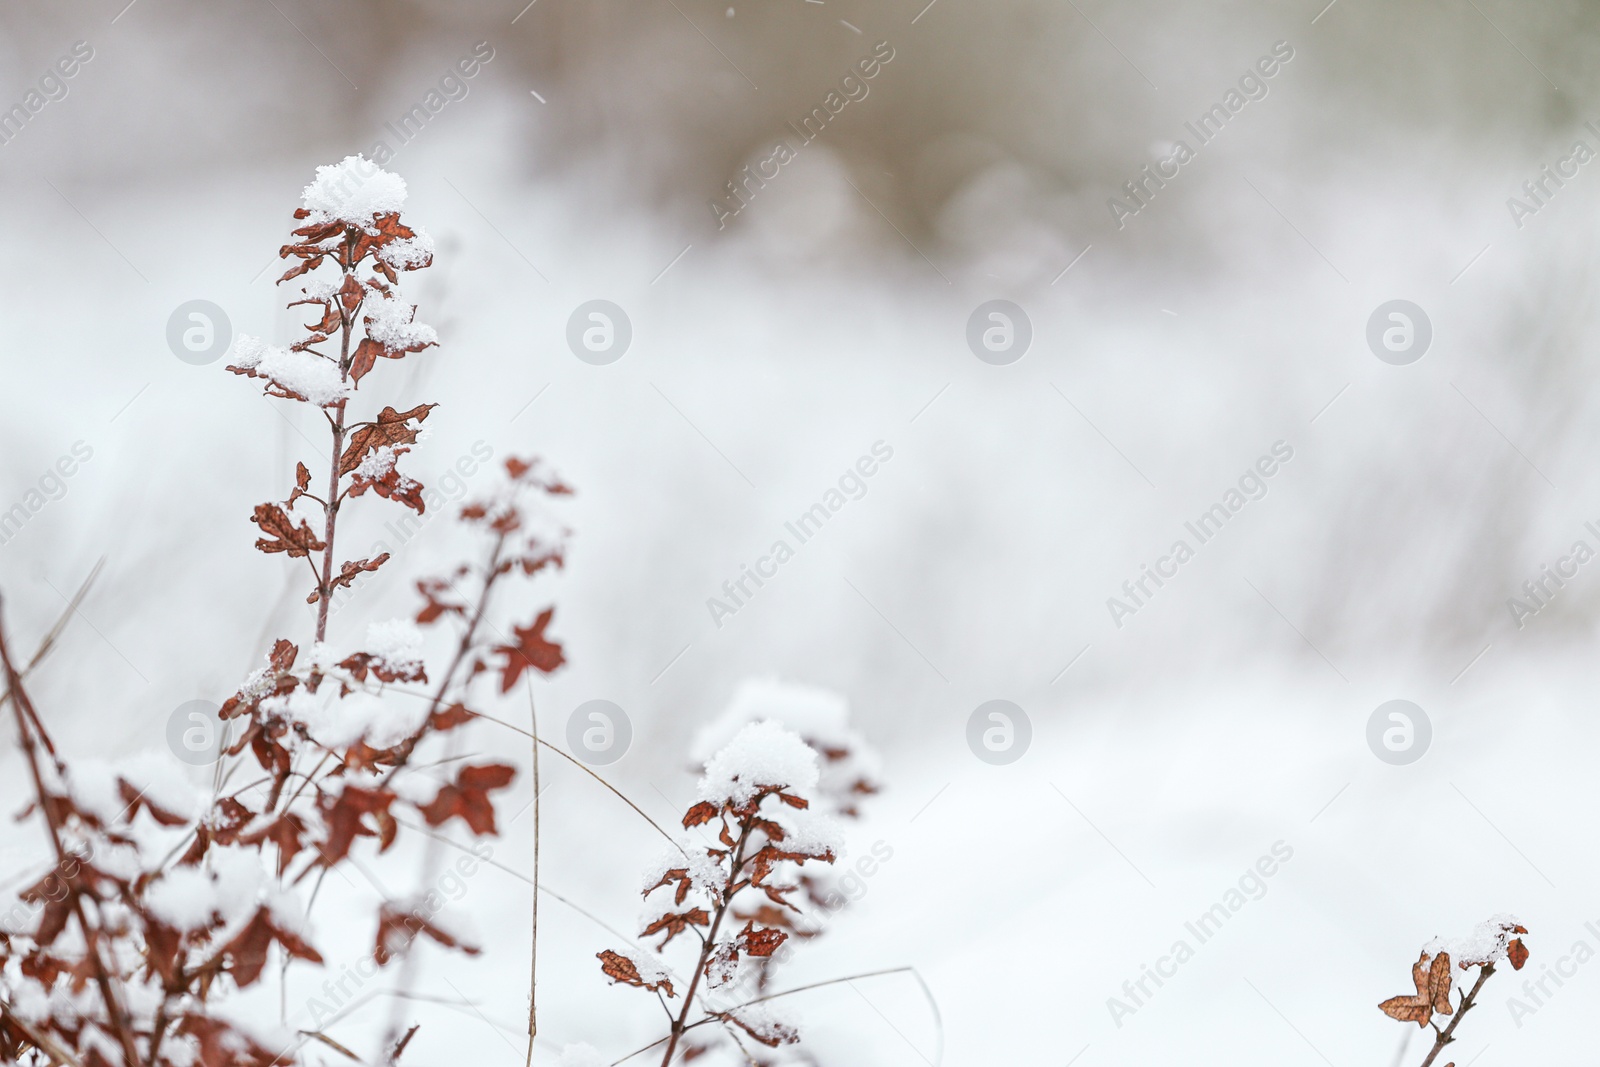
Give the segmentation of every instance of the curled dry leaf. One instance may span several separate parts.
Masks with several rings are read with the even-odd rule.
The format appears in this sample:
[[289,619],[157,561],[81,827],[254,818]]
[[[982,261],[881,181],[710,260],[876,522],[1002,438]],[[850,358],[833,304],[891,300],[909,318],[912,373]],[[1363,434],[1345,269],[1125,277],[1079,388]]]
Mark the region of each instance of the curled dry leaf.
[[712,917],[703,908],[695,907],[680,913],[667,912],[651,923],[641,932],[641,936],[648,937],[660,933],[665,935],[659,947],[663,947],[679,934],[694,926],[709,926]]
[[1392,1018],[1404,1022],[1416,1022],[1420,1028],[1427,1028],[1434,1012],[1449,1016],[1454,1010],[1449,1000],[1451,985],[1449,953],[1440,953],[1431,959],[1424,951],[1411,969],[1416,994],[1392,997],[1380,1004],[1379,1008]]
[[[330,592],[341,587],[350,587],[358,576],[364,573],[377,571],[391,556],[386,551],[374,558],[343,562],[340,574],[333,577],[330,583]],[[316,604],[321,597],[321,590],[313,590],[306,600],[307,604]]]
[[675,995],[671,980],[665,976],[649,982],[641,976],[633,960],[612,950],[607,949],[595,955],[602,961],[602,971],[616,983],[630,985],[652,991],[660,990],[670,997]]

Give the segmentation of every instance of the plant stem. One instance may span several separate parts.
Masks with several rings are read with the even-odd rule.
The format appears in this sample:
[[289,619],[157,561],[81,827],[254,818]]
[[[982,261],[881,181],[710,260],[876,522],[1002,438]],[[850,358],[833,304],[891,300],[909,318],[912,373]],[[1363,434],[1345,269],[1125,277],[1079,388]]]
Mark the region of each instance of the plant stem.
[[538,895],[540,827],[540,793],[541,789],[538,744],[538,726],[536,709],[532,695],[531,682],[524,678],[529,694],[530,726],[533,737],[532,749],[533,807],[533,879],[535,887],[532,897],[532,929],[530,941],[530,1001],[528,1027],[528,1046],[525,1067],[531,1067],[533,1048],[537,1031],[536,994],[537,972]]
[[[0,630],[0,665],[4,670],[21,741],[33,780],[41,812],[46,822],[59,869],[67,869],[68,856],[60,835],[55,805],[43,782],[34,738],[27,720],[37,721],[37,716],[10,657],[4,633]],[[126,1064],[135,1067],[141,1064],[128,1015],[115,995],[100,947],[100,929],[88,922],[80,893],[73,892],[73,911],[84,937],[86,952],[92,961],[95,981],[123,1052]]]
[[716,938],[724,918],[730,911],[735,890],[733,888],[743,865],[745,848],[751,833],[750,819],[745,821],[731,859],[729,873],[725,883],[721,901],[705,939],[681,1011],[672,1026],[671,1036],[660,1067],[669,1067],[686,1026],[687,1017],[693,1005],[696,992],[710,957],[716,946]]
[[[316,641],[320,644],[325,640],[331,599],[337,514],[340,504],[339,490],[348,398],[338,401],[332,422],[332,451],[328,494],[324,506],[325,515],[324,554],[319,590]],[[341,302],[341,347],[339,365],[341,382],[347,381],[350,370],[350,344],[356,311],[343,309],[341,295],[335,295]],[[344,262],[344,275],[354,275],[354,268],[348,261],[355,231],[347,229]]]
[[1457,1012],[1452,1020],[1444,1030],[1438,1033],[1434,1047],[1419,1067],[1429,1067],[1444,1047],[1453,1040],[1452,1034],[1465,1015],[1474,1005],[1475,998],[1486,980],[1496,970],[1491,962],[1483,966],[1473,987],[1462,999]]
[[506,538],[506,534],[500,534],[497,538],[490,556],[478,604],[430,701],[428,712],[417,732],[399,744],[395,762],[379,784],[385,786],[408,762],[417,745],[429,731],[433,714],[439,710],[454,681],[456,674],[472,647],[478,630],[486,614],[492,590],[501,573],[500,560]]

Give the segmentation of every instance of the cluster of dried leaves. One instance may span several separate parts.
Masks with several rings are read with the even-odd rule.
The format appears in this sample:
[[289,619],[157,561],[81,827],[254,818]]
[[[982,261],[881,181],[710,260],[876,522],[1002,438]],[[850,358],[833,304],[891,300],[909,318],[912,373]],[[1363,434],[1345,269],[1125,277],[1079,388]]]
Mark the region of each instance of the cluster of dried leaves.
[[[1523,969],[1530,953],[1520,936],[1529,932],[1521,924],[1509,919],[1490,920],[1491,936],[1485,945],[1465,952],[1456,962],[1462,971],[1478,966],[1479,974],[1471,989],[1461,993],[1458,1004],[1452,1004],[1452,958],[1447,950],[1431,954],[1425,948],[1411,968],[1415,992],[1389,998],[1378,1005],[1386,1015],[1401,1022],[1415,1022],[1420,1029],[1434,1028],[1435,1043],[1421,1067],[1429,1067],[1444,1048],[1456,1039],[1454,1032],[1463,1017],[1474,1005],[1479,992],[1500,959],[1507,959],[1515,970]],[[1455,1017],[1442,1029],[1432,1019],[1435,1014]]]
[[[671,902],[641,930],[641,937],[661,936],[658,950],[689,930],[700,940],[700,948],[678,1011],[667,1010],[672,1022],[662,1063],[669,1065],[686,1030],[714,1022],[739,1030],[767,1048],[797,1042],[799,1033],[786,1024],[753,1011],[705,1007],[701,1021],[689,1022],[701,982],[713,989],[733,981],[743,960],[768,960],[788,938],[787,921],[777,921],[786,912],[801,913],[790,899],[800,887],[794,879],[775,876],[784,864],[834,863],[833,849],[811,842],[800,842],[770,815],[775,806],[807,810],[812,802],[780,783],[757,783],[750,798],[740,803],[700,801],[689,808],[681,821],[685,830],[714,824],[717,845],[686,850],[684,866],[668,868],[656,883],[643,890],[646,898],[666,889]],[[598,954],[603,972],[616,982],[655,992],[663,1003],[679,994],[664,967],[635,953],[606,950]],[[736,932],[725,934],[740,896],[762,898],[758,909]]]
[[[792,904],[776,905],[766,896],[747,893],[732,897],[729,906],[731,926],[743,923],[746,930],[758,922],[766,935],[774,939],[769,953],[747,953],[747,990],[758,995],[766,993],[785,954],[780,947],[817,938],[825,931],[826,900],[837,892],[829,868],[818,869],[813,865],[797,865],[785,875],[794,888],[793,898],[803,902],[805,910]],[[814,737],[802,732],[799,736],[817,754],[824,771],[813,799],[815,806],[839,819],[859,819],[861,799],[880,793],[881,785],[862,769],[863,755],[842,739]],[[697,1058],[734,1039],[727,1031],[707,1028],[684,1038],[685,1058]],[[760,1051],[741,1048],[737,1050],[746,1061],[764,1067],[769,1063]],[[844,768],[842,776],[828,773],[830,768]]]
[[[318,606],[313,641],[306,647],[283,638],[219,712],[231,729],[212,792],[197,812],[180,810],[140,775],[113,777],[120,813],[84,798],[102,796],[59,752],[27,692],[24,666],[0,634],[7,695],[32,776],[35,813],[48,831],[55,865],[22,895],[37,911],[23,930],[0,929],[0,1062],[87,1067],[271,1067],[297,1062],[305,1038],[344,1048],[326,1034],[304,1032],[284,1047],[266,1047],[259,1030],[230,1020],[220,1001],[262,981],[269,959],[322,962],[294,887],[351,861],[361,841],[387,852],[407,817],[443,831],[457,821],[473,836],[497,833],[494,794],[510,785],[516,770],[498,761],[457,766],[447,782],[418,776],[402,791],[394,783],[422,744],[472,722],[467,689],[480,673],[494,672],[504,693],[530,672],[549,673],[564,663],[562,648],[547,635],[554,609],[545,608],[508,643],[484,639],[491,594],[512,574],[531,576],[563,563],[562,544],[537,535],[527,517],[532,500],[571,492],[536,463],[508,459],[504,487],[463,509],[461,519],[484,534],[484,561],[420,583],[419,624],[454,624],[454,653],[426,691],[431,674],[420,660],[386,651],[328,651],[329,604],[337,591],[388,562],[388,554],[337,562],[338,518],[348,499],[370,493],[421,513],[423,486],[397,469],[434,404],[354,418],[356,390],[380,359],[397,360],[433,345],[429,330],[413,328],[414,307],[396,304],[398,274],[431,263],[431,247],[393,213],[374,213],[367,222],[320,221],[301,208],[295,238],[279,255],[299,261],[279,282],[303,276],[301,304],[318,309],[284,374],[258,359],[229,369],[263,381],[267,395],[316,406],[329,424],[332,462],[321,494],[303,462],[288,499],[255,507],[259,551],[307,561],[314,579],[308,602]],[[404,901],[384,901],[373,918],[373,955],[380,967],[405,954],[419,935],[451,948],[476,951]],[[354,697],[381,702],[384,729],[338,730],[343,740],[327,742],[324,727]],[[168,830],[178,846],[153,852],[151,829]],[[339,271],[331,283],[308,275],[326,263]],[[393,1063],[410,1033],[379,1054]],[[394,707],[401,698],[426,705],[422,714]],[[335,383],[311,399],[305,382]],[[337,338],[338,354],[321,350]]]

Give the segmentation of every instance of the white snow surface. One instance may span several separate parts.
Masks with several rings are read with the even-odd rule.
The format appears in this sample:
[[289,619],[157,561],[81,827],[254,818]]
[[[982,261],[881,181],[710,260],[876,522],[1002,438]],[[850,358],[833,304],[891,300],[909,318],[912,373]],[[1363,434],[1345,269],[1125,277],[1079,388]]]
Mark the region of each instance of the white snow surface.
[[863,745],[863,738],[849,726],[849,703],[844,695],[824,688],[768,677],[746,679],[739,684],[723,714],[697,731],[691,749],[692,756],[699,763],[706,763],[748,723],[771,720],[780,723],[812,743],[850,747]]
[[560,1054],[559,1067],[604,1067],[608,1061],[604,1060],[598,1050],[584,1042],[564,1045]]
[[315,178],[303,191],[303,205],[310,213],[307,221],[314,224],[338,220],[354,226],[369,226],[376,215],[399,212],[407,199],[406,181],[357,154],[346,157],[337,164],[318,166]]
[[[773,677],[755,677],[742,680],[722,714],[696,732],[690,751],[696,763],[704,764],[748,723],[772,720],[788,728],[817,750],[820,757],[818,789],[841,807],[852,804],[859,798],[850,791],[860,781],[878,782],[882,776],[882,759],[862,734],[851,726],[848,698],[832,690]],[[842,758],[828,759],[824,750],[847,753]]]
[[1510,942],[1516,937],[1515,928],[1523,925],[1515,915],[1502,913],[1476,925],[1469,936],[1450,939],[1435,937],[1423,947],[1423,951],[1431,957],[1442,951],[1448,953],[1453,964],[1462,967],[1494,963],[1506,957]]
[[302,688],[284,696],[268,698],[262,702],[262,708],[270,713],[283,714],[304,724],[309,735],[318,743],[329,748],[345,748],[361,740],[378,749],[391,747],[418,729],[427,715],[427,704],[421,701],[387,701],[371,693],[359,690],[341,695],[335,687],[324,687],[314,694]]
[[434,241],[425,229],[419,226],[412,226],[415,237],[392,241],[382,247],[377,254],[383,262],[398,270],[411,270],[422,266],[430,261],[434,253]]
[[393,350],[403,350],[416,345],[438,344],[438,335],[434,328],[423,323],[413,321],[416,306],[392,297],[382,297],[369,295],[364,309],[367,336]]
[[231,360],[233,365],[252,370],[271,379],[286,390],[300,395],[319,407],[325,407],[351,395],[353,384],[340,378],[338,365],[309,351],[296,351],[270,344],[256,336],[240,335],[234,344]]
[[408,618],[398,617],[393,619],[373,623],[368,626],[364,650],[383,663],[385,667],[399,673],[420,665],[422,661],[421,654],[424,636],[418,625]]
[[[713,898],[718,896],[725,881],[725,873],[722,867],[698,845],[690,844],[685,846],[688,855],[675,849],[664,850],[655,864],[646,868],[645,876],[641,881],[641,890],[647,891],[653,886],[657,886],[669,871],[679,869],[687,871],[693,890],[704,893]],[[678,882],[675,880],[660,888],[660,892],[674,895]]]
[[183,774],[181,767],[168,757],[152,750],[118,760],[84,758],[73,761],[68,769],[68,786],[75,804],[107,825],[123,821],[130,806],[119,788],[119,781],[125,782],[150,803],[174,815],[187,818],[196,817],[204,800]]
[[705,772],[698,785],[699,799],[719,803],[745,804],[754,796],[759,786],[783,786],[785,791],[806,794],[816,786],[819,774],[817,754],[798,735],[774,721],[747,724],[707,762]]

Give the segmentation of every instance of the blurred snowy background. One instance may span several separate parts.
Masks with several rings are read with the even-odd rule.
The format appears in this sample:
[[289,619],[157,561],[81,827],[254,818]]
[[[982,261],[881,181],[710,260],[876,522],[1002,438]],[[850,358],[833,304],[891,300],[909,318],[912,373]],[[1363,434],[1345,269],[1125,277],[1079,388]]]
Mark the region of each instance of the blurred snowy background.
[[[97,2],[0,8],[1,118],[1,502],[0,587],[11,632],[30,648],[101,555],[107,568],[34,690],[69,750],[101,757],[157,748],[178,704],[225,698],[274,638],[309,632],[299,575],[251,549],[250,507],[285,493],[294,461],[316,455],[315,417],[168,347],[168,319],[186,301],[214,302],[236,332],[288,336],[275,254],[314,167],[384,143],[440,253],[406,290],[444,342],[386,377],[384,402],[440,401],[410,470],[434,484],[474,446],[546,456],[574,487],[570,568],[538,589],[571,662],[538,692],[547,729],[593,698],[625,708],[633,746],[607,773],[661,821],[692,799],[692,743],[748,676],[777,676],[840,693],[883,762],[884,791],[851,829],[853,856],[884,842],[893,854],[779,983],[785,987],[875,968],[916,966],[943,1020],[904,974],[792,997],[819,1064],[1396,1063],[1407,1029],[1379,1014],[1423,942],[1512,910],[1533,930],[1534,971],[1597,936],[1593,684],[1600,564],[1561,563],[1578,540],[1600,549],[1593,335],[1600,11],[1577,0],[1287,3],[781,0],[491,3]],[[407,1063],[520,1062],[529,886],[490,866],[468,880],[455,909],[486,934],[485,957],[429,956],[430,1003]],[[583,777],[554,768],[544,806],[546,884],[618,927],[635,921],[637,872],[656,854],[649,829]],[[610,935],[548,899],[540,948],[541,1063],[579,1039],[617,1058],[660,1033],[646,997],[608,988],[592,957]],[[1555,1060],[1582,1051],[1600,966],[1586,966],[1518,1021],[1505,1003],[1524,976],[1496,978],[1448,1057],[1486,1067]],[[707,605],[880,441],[893,456],[736,614],[714,621]],[[1131,1016],[1107,1007],[1280,841],[1293,857]],[[1108,606],[1281,441],[1293,452],[1224,528],[1118,624]],[[450,523],[430,521],[334,620],[348,634],[415,608],[408,581],[456,552]],[[1425,709],[1433,735],[1423,759],[1390,766],[1367,745],[1372,710],[1397,697]],[[990,766],[968,749],[968,717],[994,698],[1022,707],[1033,735],[1022,759]],[[992,366],[968,347],[968,316],[995,298],[1023,308],[1033,339],[1020,361]],[[567,347],[568,317],[597,298],[624,309],[633,335],[620,361],[596,367]],[[1368,347],[1368,318],[1389,300],[1413,301],[1432,326],[1422,358],[1393,366]],[[360,959],[372,933],[338,918],[373,906],[373,886],[329,884],[316,927],[331,961]],[[1243,105],[1158,188],[1145,175],[1230,91]],[[3,831],[0,878],[26,874],[40,833],[32,821]],[[15,812],[26,797],[14,740],[0,752],[0,801]],[[773,174],[773,149],[821,106],[828,124]],[[342,1025],[354,1045],[382,1030],[382,996]],[[883,41],[892,57],[858,91],[841,80]],[[526,873],[532,844],[513,830],[494,858]],[[322,981],[309,968],[278,1010],[293,1018]],[[417,882],[413,852],[380,871],[398,893]],[[484,731],[478,745],[521,759],[523,743]]]

